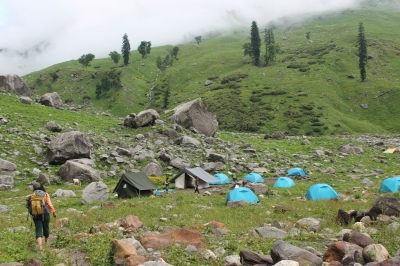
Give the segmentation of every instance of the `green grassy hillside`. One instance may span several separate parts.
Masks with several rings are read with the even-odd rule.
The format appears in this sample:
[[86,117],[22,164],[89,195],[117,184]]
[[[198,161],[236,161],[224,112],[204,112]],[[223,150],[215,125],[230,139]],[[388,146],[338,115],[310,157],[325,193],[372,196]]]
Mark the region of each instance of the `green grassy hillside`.
[[[22,77],[36,95],[56,91],[60,94],[63,100],[72,100],[75,105],[84,105],[89,109],[108,111],[119,117],[151,107],[163,114],[166,105],[169,110],[181,103],[201,97],[216,115],[222,130],[267,133],[284,130],[291,134],[326,135],[362,133],[386,133],[398,130],[400,123],[395,115],[400,112],[400,93],[398,89],[400,42],[400,12],[361,9],[315,15],[300,23],[293,23],[286,17],[285,24],[275,23],[275,41],[281,45],[282,52],[271,66],[253,66],[249,57],[243,55],[242,45],[249,41],[249,29],[237,29],[231,32],[211,34],[200,43],[179,45],[178,59],[162,73],[156,67],[157,56],[164,58],[172,50],[172,46],[154,47],[146,60],[136,51],[132,51],[129,66],[116,65],[108,58],[96,59],[85,69],[74,59]],[[367,80],[363,82],[359,79],[357,38],[359,21],[364,23],[368,46]],[[95,90],[102,76],[113,68],[121,72],[122,89],[112,89],[97,100]],[[311,31],[311,42],[306,39],[306,31]],[[213,85],[204,86],[205,80],[212,80]],[[52,73],[57,73],[58,79],[53,82]],[[262,31],[267,25],[258,25]],[[362,108],[360,104],[366,104],[369,108]],[[262,52],[266,49],[263,43]]]

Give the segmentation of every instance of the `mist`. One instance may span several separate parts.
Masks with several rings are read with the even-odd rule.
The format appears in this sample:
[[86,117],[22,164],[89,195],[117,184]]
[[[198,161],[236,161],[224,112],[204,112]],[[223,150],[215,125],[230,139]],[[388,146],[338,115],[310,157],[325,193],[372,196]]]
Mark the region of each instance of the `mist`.
[[95,55],[97,59],[108,57],[109,51],[121,52],[122,36],[126,33],[130,42],[131,50],[135,50],[142,40],[151,41],[153,47],[165,45],[176,45],[190,41],[194,42],[193,36],[203,35],[210,31],[221,30],[244,26],[250,28],[252,21],[256,21],[259,27],[283,16],[294,16],[298,14],[321,12],[354,7],[358,0],[216,0],[167,0],[83,0],[38,0],[34,1],[18,0],[1,0],[0,5],[0,75],[11,74],[23,75],[46,68],[54,64],[76,59],[84,54],[91,53]]

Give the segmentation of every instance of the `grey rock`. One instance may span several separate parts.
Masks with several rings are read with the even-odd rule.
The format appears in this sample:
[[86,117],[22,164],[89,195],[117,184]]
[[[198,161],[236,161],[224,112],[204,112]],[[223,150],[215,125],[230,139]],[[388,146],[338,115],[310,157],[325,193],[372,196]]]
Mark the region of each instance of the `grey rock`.
[[193,128],[199,133],[209,137],[214,135],[217,132],[218,122],[215,115],[207,108],[200,98],[194,100],[180,105],[174,108],[174,113],[169,119],[175,123],[179,124],[187,129]]
[[32,99],[29,97],[25,96],[21,96],[19,100],[20,100],[21,103],[26,104],[30,104],[32,103]]
[[88,203],[92,203],[96,201],[100,201],[102,202],[106,201],[109,197],[109,191],[107,187],[102,181],[97,181],[99,182],[93,182],[89,184],[89,185],[85,187],[82,193],[82,197],[81,201],[83,204]]
[[287,233],[284,231],[275,227],[269,226],[265,226],[257,228],[254,229],[255,233],[256,233],[264,238],[283,239],[286,237]]
[[16,169],[16,165],[15,164],[3,159],[0,159],[0,170],[13,171],[17,170]]
[[5,205],[0,205],[0,214],[3,213],[9,213],[10,211],[9,207]]
[[294,246],[288,243],[281,240],[277,240],[273,245],[271,249],[271,256],[275,264],[276,263],[282,260],[291,260],[296,261],[302,265],[317,266],[322,266],[322,259],[312,253],[308,251]]
[[240,266],[242,265],[240,261],[240,256],[238,255],[232,255],[230,256],[224,257],[222,261],[223,266]]
[[147,174],[145,175],[152,176],[162,176],[163,170],[161,164],[154,160],[154,161],[151,162],[142,169],[143,172]]
[[164,130],[163,130],[162,134],[166,136],[171,139],[175,139],[180,136],[179,135],[179,134],[175,129],[171,128],[169,128]]
[[268,190],[268,186],[262,183],[254,183],[250,182],[245,186],[251,189],[255,194],[260,195],[264,195],[266,194]]
[[54,197],[76,197],[76,195],[74,191],[70,190],[57,189],[52,195]]
[[208,156],[208,160],[212,161],[213,162],[220,162],[225,163],[226,161],[226,156],[222,154],[216,153],[210,153]]
[[296,261],[290,260],[282,260],[273,265],[276,266],[297,266],[301,265]]
[[7,75],[0,75],[0,87],[1,87],[5,88],[8,92],[21,96],[32,96],[32,92],[29,88],[19,76],[15,74],[11,74]]
[[125,117],[124,122],[124,126],[129,127],[137,128],[149,125],[154,125],[156,120],[160,118],[160,116],[156,110],[152,109],[148,109],[138,113],[137,115],[133,113]]
[[308,217],[310,218],[304,218],[299,220],[295,223],[295,227],[303,229],[312,230],[313,232],[317,232],[320,228],[321,224],[320,221],[314,218]]
[[352,145],[354,144],[348,144],[341,146],[338,150],[338,152],[349,154],[363,154],[364,152],[362,148],[360,147],[356,147]]
[[362,253],[364,258],[367,262],[381,262],[389,258],[389,254],[385,247],[383,245],[379,244],[372,244],[365,247],[364,248]]
[[175,144],[187,147],[197,147],[201,146],[201,144],[197,139],[184,135],[186,136],[177,137],[179,138],[175,139]]
[[57,170],[56,174],[61,177],[63,181],[68,182],[73,182],[73,179],[78,179],[82,182],[89,182],[102,181],[102,179],[98,171],[94,169],[90,166],[83,164],[80,163],[74,160],[69,160],[71,161],[68,161],[64,164]]
[[62,131],[62,127],[54,121],[50,121],[46,123],[45,128],[48,130],[52,132],[60,132]]
[[360,183],[361,186],[365,187],[369,187],[374,186],[374,184],[370,179],[366,178],[364,178]]
[[49,164],[62,164],[71,159],[90,158],[92,145],[90,141],[86,138],[85,134],[78,131],[69,131],[61,134],[52,140],[48,146],[46,153],[46,159]]
[[0,190],[6,190],[11,189],[14,185],[14,178],[12,176],[6,175],[0,175]]
[[40,100],[39,101],[40,104],[50,107],[55,107],[53,108],[60,109],[62,106],[62,102],[60,97],[57,92],[52,92],[54,93],[47,93],[41,96]]
[[180,158],[175,158],[171,160],[170,163],[171,166],[178,169],[182,169],[185,168],[190,167],[190,163],[189,163],[184,160]]
[[40,172],[39,176],[36,181],[37,182],[41,184],[49,184],[50,182],[49,176],[47,174],[41,173]]

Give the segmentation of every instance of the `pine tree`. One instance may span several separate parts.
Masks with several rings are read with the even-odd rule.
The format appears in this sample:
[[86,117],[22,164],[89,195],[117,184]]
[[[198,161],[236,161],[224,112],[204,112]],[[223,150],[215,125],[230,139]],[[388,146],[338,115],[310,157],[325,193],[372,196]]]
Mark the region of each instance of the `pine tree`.
[[250,45],[251,43],[252,56],[255,65],[258,66],[260,62],[261,46],[261,41],[257,24],[254,20],[252,23],[251,30],[251,40]]
[[130,51],[130,45],[127,34],[125,33],[123,37],[123,41],[122,45],[121,52],[123,56],[124,61],[124,65],[127,65],[129,63]]
[[364,27],[363,22],[360,22],[359,25],[358,42],[359,46],[358,51],[359,60],[359,64],[361,79],[363,82],[366,78],[366,71],[365,67],[367,63],[367,44],[365,36]]
[[276,50],[274,36],[272,28],[268,29],[269,30],[265,29],[264,32],[264,39],[266,46],[266,52],[264,57],[265,59],[265,64],[268,65],[271,61],[275,61],[277,51]]

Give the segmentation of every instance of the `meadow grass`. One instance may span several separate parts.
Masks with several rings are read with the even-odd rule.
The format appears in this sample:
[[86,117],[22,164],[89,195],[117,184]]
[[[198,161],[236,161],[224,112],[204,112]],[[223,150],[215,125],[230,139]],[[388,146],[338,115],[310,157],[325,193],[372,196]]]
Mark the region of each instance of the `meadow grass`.
[[[268,66],[255,67],[248,56],[243,56],[242,45],[249,41],[249,29],[243,28],[210,34],[199,45],[195,43],[179,44],[178,59],[162,73],[156,67],[157,57],[165,58],[174,47],[170,46],[153,47],[147,59],[142,59],[138,51],[132,51],[129,66],[116,65],[108,58],[95,59],[89,67],[83,68],[75,60],[67,61],[27,75],[22,78],[39,95],[56,90],[64,100],[71,98],[76,106],[90,101],[86,108],[107,111],[117,116],[123,117],[132,112],[137,113],[150,107],[161,113],[182,103],[197,98],[202,98],[218,118],[221,130],[269,133],[284,129],[291,134],[305,134],[310,136],[353,134],[370,132],[389,133],[398,130],[399,124],[394,115],[400,111],[397,85],[399,78],[398,42],[399,12],[367,9],[363,8],[320,14],[311,14],[296,22],[287,17],[284,23],[276,22],[274,32],[276,42],[282,49],[275,62]],[[112,89],[96,100],[95,89],[102,73],[113,68],[122,71],[122,89]],[[364,23],[368,45],[367,81],[360,82],[358,64],[357,34],[360,21]],[[248,77],[222,85],[223,77],[242,72]],[[298,65],[310,69],[303,73],[297,68],[287,68]],[[54,82],[49,76],[57,70],[59,78]],[[203,85],[208,78],[213,78],[213,84],[209,86]],[[304,37],[307,31],[311,32],[310,42]],[[261,31],[269,25],[257,25]],[[73,72],[78,73],[78,78],[70,77]],[[271,94],[271,92],[282,91],[286,94]],[[368,109],[361,108],[360,104],[368,104]],[[314,107],[308,110],[303,107],[310,104]],[[147,95],[152,87],[153,97]],[[166,101],[167,90],[170,96]]]
[[[36,145],[45,151],[46,147],[40,140],[40,134],[50,137],[57,135],[44,129],[46,122],[54,120],[66,128],[70,127],[82,131],[99,143],[101,148],[112,145],[103,139],[109,139],[116,143],[124,143],[133,148],[137,143],[133,137],[138,134],[149,134],[149,142],[156,139],[151,133],[162,129],[149,127],[137,129],[121,128],[121,118],[91,114],[84,111],[78,112],[51,109],[34,104],[26,105],[19,103],[17,97],[2,95],[0,99],[1,113],[9,122],[0,126],[2,158],[15,163],[19,172],[15,178],[15,187],[11,190],[1,191],[1,202],[10,208],[10,213],[0,214],[0,237],[3,244],[0,248],[0,261],[5,262],[17,261],[22,262],[31,257],[37,257],[48,265],[54,265],[65,260],[57,256],[55,250],[79,250],[86,254],[92,265],[113,265],[110,240],[122,237],[118,231],[113,231],[96,234],[82,240],[73,240],[72,236],[78,233],[88,233],[93,226],[109,223],[130,215],[136,215],[149,230],[156,230],[165,226],[198,228],[205,236],[207,247],[213,250],[222,246],[226,251],[226,255],[237,254],[245,248],[268,255],[275,240],[262,238],[253,234],[254,227],[282,222],[291,226],[302,218],[313,217],[321,220],[321,228],[317,233],[302,232],[298,235],[286,237],[285,241],[300,247],[311,246],[324,253],[328,244],[342,228],[351,228],[351,225],[342,227],[334,223],[338,209],[351,210],[364,210],[370,208],[377,197],[389,195],[376,192],[384,178],[400,174],[398,155],[381,153],[390,144],[379,146],[356,141],[363,136],[325,136],[309,138],[311,145],[302,145],[304,138],[294,138],[279,140],[263,139],[263,135],[251,133],[218,132],[215,137],[220,140],[214,146],[215,151],[223,153],[227,145],[235,152],[229,156],[236,157],[236,152],[242,156],[237,159],[244,163],[258,163],[270,172],[262,174],[269,188],[267,194],[259,198],[260,204],[237,208],[225,207],[228,190],[228,185],[208,188],[212,196],[199,196],[190,191],[179,191],[160,198],[109,199],[117,204],[117,209],[97,208],[100,203],[81,205],[82,187],[60,183],[47,185],[47,190],[51,196],[58,188],[74,190],[77,198],[52,198],[59,218],[69,217],[72,221],[63,228],[55,228],[52,218],[52,233],[56,238],[50,247],[41,254],[34,250],[34,233],[24,206],[25,199],[31,192],[27,185],[38,177],[31,173],[34,167],[54,177],[58,166],[43,167],[35,162],[44,160],[44,153],[37,154],[32,150]],[[221,265],[221,258],[214,262],[205,261],[200,255],[189,255],[184,252],[185,245],[160,249],[161,253],[166,260],[175,265]],[[304,167],[310,174],[310,180],[295,179],[296,187],[289,189],[272,188],[277,169],[288,169],[292,167]],[[309,187],[316,183],[328,183],[341,195],[339,201],[311,201],[303,199]],[[385,224],[378,223],[373,225],[379,232],[370,236],[377,242],[385,246],[392,256],[398,251],[400,241],[387,230]],[[365,154],[342,156],[336,152],[339,147],[349,143],[362,147]],[[230,232],[226,235],[213,235],[210,228],[201,226],[213,220],[224,223]],[[375,184],[368,188],[359,188],[364,175],[379,168],[385,175],[368,177]],[[333,155],[326,157],[312,157],[314,149],[332,150]],[[118,181],[118,176],[105,178],[104,181],[111,193]],[[98,171],[109,171],[112,166],[96,161]],[[257,155],[249,156],[243,153],[243,149],[249,146],[257,151]],[[152,177],[158,187],[162,189],[165,176]],[[290,208],[287,212],[274,212],[274,206],[286,206]],[[192,154],[197,162],[206,161],[205,154]],[[336,175],[325,174],[326,167],[335,168]],[[10,232],[9,229],[24,226],[27,231]],[[141,169],[147,162],[135,164],[136,169]],[[168,204],[174,206],[168,212],[165,208]],[[248,172],[238,173],[239,180]],[[394,134],[383,137],[389,139],[398,136]],[[83,212],[83,216],[75,213],[72,209]],[[167,222],[160,222],[161,217],[168,218]],[[233,167],[228,160],[226,169]],[[362,171],[363,175],[358,175],[354,170]],[[298,156],[309,156],[299,161]],[[178,170],[171,170],[172,174],[176,174]],[[118,168],[118,174],[124,168]]]

